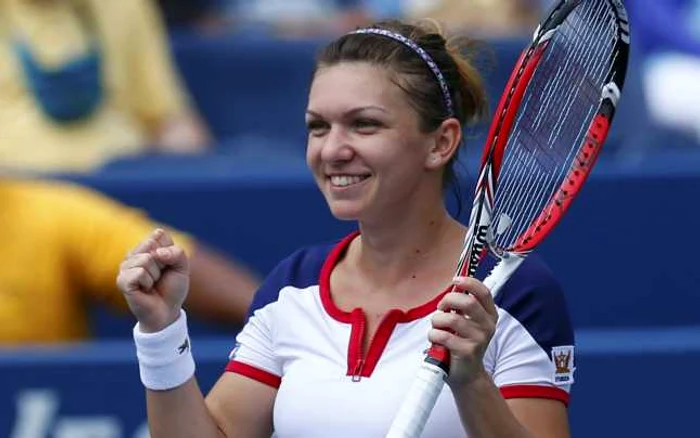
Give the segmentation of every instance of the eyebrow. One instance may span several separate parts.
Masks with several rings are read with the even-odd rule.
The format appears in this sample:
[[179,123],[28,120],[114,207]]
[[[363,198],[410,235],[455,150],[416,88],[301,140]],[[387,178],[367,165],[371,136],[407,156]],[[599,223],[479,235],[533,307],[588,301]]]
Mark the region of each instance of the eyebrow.
[[[366,106],[358,107],[345,112],[342,116],[347,116],[356,114],[365,110],[372,109],[387,113],[387,110],[379,106],[371,105]],[[311,115],[317,117],[322,117],[320,114],[312,110],[307,109],[305,114]]]

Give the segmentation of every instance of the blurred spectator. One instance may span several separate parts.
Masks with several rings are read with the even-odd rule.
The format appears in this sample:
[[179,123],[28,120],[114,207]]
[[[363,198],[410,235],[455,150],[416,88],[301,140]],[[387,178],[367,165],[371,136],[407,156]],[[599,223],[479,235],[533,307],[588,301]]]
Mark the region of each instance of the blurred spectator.
[[350,30],[367,22],[368,18],[361,0],[220,0],[223,10],[233,27],[239,29],[259,31],[263,33],[272,33],[278,36],[287,37],[314,37],[332,35]]
[[156,0],[159,6],[163,17],[168,28],[175,31],[186,30],[196,30],[205,32],[218,30],[223,25],[220,8],[222,0]]
[[88,171],[114,157],[139,153],[150,146],[166,151],[179,152],[202,151],[209,141],[207,131],[190,106],[172,64],[160,17],[152,0],[0,0],[0,149],[0,161],[3,165],[41,171]]
[[159,0],[164,13],[173,27],[180,26],[211,29],[217,21],[216,14],[220,14],[232,29],[260,32],[264,34],[274,33],[279,36],[321,36],[345,32],[375,20],[404,17],[411,18],[433,18],[459,30],[464,29],[487,36],[518,36],[532,33],[545,7],[550,5],[553,0],[199,0]]
[[[47,343],[86,340],[90,335],[89,322],[91,303],[126,312],[127,306],[123,296],[117,289],[115,281],[121,262],[135,245],[149,236],[158,225],[141,212],[127,207],[91,190],[67,183],[4,178],[0,180],[0,204],[2,208],[0,232],[0,318],[0,344]],[[249,271],[208,249],[191,236],[175,231],[172,235],[191,257],[192,291],[186,306],[202,321],[215,322],[229,329],[241,326],[254,292],[258,285],[258,278]]]
[[411,18],[431,18],[437,20],[447,26],[451,30],[465,32],[478,37],[516,37],[532,34],[542,15],[544,6],[550,0],[405,0],[401,8],[404,15]]
[[[649,113],[653,123],[661,127],[693,139],[692,144],[700,141],[700,0],[635,0],[628,2],[630,16],[633,45],[641,56],[642,72],[642,83]],[[663,144],[668,144],[668,135]]]

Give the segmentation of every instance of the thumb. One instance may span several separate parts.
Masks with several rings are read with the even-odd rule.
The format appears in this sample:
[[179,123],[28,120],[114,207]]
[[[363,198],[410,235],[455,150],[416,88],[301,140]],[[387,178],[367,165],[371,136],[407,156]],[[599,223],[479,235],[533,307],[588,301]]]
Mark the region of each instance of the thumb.
[[187,274],[189,270],[189,262],[185,252],[182,248],[172,245],[171,246],[163,247],[156,249],[153,255],[158,262],[172,270],[183,274]]

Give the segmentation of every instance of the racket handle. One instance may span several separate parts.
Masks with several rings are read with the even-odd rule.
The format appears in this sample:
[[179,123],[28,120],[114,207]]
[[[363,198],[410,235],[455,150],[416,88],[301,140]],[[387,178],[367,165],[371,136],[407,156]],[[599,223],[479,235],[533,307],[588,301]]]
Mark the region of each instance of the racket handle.
[[483,283],[490,291],[492,296],[495,297],[499,292],[502,287],[524,260],[526,256],[508,255],[508,257],[501,259],[492,270],[488,277],[484,279]]
[[424,361],[414,381],[405,397],[403,402],[385,438],[419,438],[424,428],[430,414],[445,383],[446,374],[444,370],[438,366]]

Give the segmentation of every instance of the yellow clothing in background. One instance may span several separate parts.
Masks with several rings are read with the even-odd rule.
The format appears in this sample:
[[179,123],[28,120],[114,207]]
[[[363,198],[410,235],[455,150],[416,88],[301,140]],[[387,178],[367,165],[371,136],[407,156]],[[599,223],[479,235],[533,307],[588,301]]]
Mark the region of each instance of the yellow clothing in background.
[[436,20],[450,29],[480,38],[499,37],[519,37],[532,34],[542,12],[537,1],[529,0],[415,0],[410,2],[405,16],[414,19],[430,18]]
[[[140,211],[128,208],[92,190],[63,182],[0,179],[0,344],[16,344],[30,342],[81,341],[89,336],[88,318],[89,314],[88,302],[102,302],[117,309],[126,309],[126,302],[115,284],[120,264],[128,253],[158,226]],[[190,254],[194,243],[192,238],[181,233],[173,233],[174,240]]]
[[[162,122],[183,112],[187,102],[171,60],[163,23],[152,0],[0,0],[0,166],[10,166],[39,171],[89,171],[111,158],[137,153],[147,145],[149,134]],[[90,118],[70,124],[59,124],[43,114],[26,83],[21,64],[13,48],[13,42],[18,37],[27,44],[37,62],[44,68],[54,67],[87,52],[91,41],[96,40],[75,12],[84,7],[95,31],[102,58],[104,100]]]

